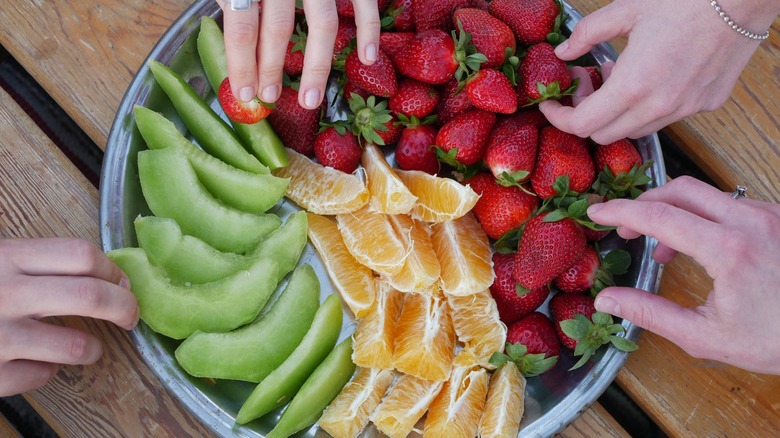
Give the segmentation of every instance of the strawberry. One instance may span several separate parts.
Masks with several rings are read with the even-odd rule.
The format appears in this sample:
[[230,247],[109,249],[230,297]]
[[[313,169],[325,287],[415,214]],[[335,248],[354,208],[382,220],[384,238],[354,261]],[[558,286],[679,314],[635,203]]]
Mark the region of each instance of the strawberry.
[[511,253],[501,253],[495,252],[492,259],[495,276],[494,282],[490,287],[490,292],[496,303],[501,321],[508,325],[515,323],[540,307],[550,294],[550,289],[546,286],[542,287],[521,295],[517,291],[517,284],[513,276],[514,261],[515,255]]
[[644,163],[640,155],[632,143],[627,139],[622,139],[606,145],[597,145],[594,154],[596,168],[599,174],[597,179],[592,188],[599,194],[609,199],[628,197],[636,198],[642,191],[640,187],[652,180],[646,173],[647,169],[654,163],[651,159]]
[[385,129],[376,131],[379,136],[382,140],[384,145],[389,145],[394,144],[398,142],[402,134],[404,128],[399,122],[397,118],[391,115],[391,119],[384,123]]
[[544,115],[538,108],[531,108],[516,112],[516,113],[504,118],[510,119],[512,124],[518,127],[525,125],[533,125],[539,130],[550,124]]
[[366,100],[357,94],[352,94],[348,102],[350,110],[347,119],[360,144],[367,142],[382,145],[393,143],[397,141],[402,128],[394,126],[394,119],[387,107],[387,100],[381,99],[377,103],[377,96],[370,95]]
[[593,66],[586,66],[582,68],[584,68],[587,72],[590,78],[592,86],[594,91],[599,89],[603,84],[603,78],[600,71],[599,67]]
[[[352,2],[351,0],[337,0],[335,1],[337,13],[340,18],[354,18],[355,14]],[[391,0],[377,0],[377,6],[380,13],[382,13],[387,7]]]
[[516,48],[516,40],[512,31],[505,23],[483,10],[475,8],[462,8],[455,11],[453,18],[456,29],[470,34],[472,43],[478,52],[483,54],[488,59],[480,68],[498,68],[504,64],[508,57],[514,55]]
[[393,0],[389,6],[385,11],[385,16],[383,17],[381,22],[384,29],[391,29],[397,32],[413,32],[415,29],[414,17],[412,11],[412,6],[413,0]]
[[574,355],[582,358],[570,369],[575,369],[585,364],[600,346],[610,343],[621,351],[635,351],[637,347],[635,343],[625,338],[616,335],[625,331],[622,325],[613,323],[612,317],[605,313],[595,311],[594,300],[591,296],[574,294],[559,294],[553,296],[549,304],[550,310],[557,334],[562,344],[568,348],[574,349]]
[[516,125],[513,118],[506,118],[498,120],[487,143],[484,158],[486,164],[499,183],[504,185],[521,184],[529,179],[534,168],[539,140],[538,129],[532,125]]
[[435,87],[409,78],[401,80],[399,84],[397,93],[390,97],[388,104],[390,111],[397,116],[401,114],[409,118],[414,117],[421,119],[430,114],[436,107],[439,101],[439,94]]
[[333,125],[325,127],[315,138],[313,145],[315,155],[319,163],[350,174],[356,170],[360,162],[362,151],[355,136],[346,129],[345,125],[337,123]]
[[528,220],[521,235],[516,256],[514,273],[515,279],[522,287],[532,290],[547,284],[570,267],[581,255],[587,244],[581,227],[574,219],[567,217],[554,221],[545,221],[545,217],[551,213],[544,212]]
[[401,169],[410,170],[418,170],[432,174],[438,174],[440,165],[433,147],[437,131],[433,126],[427,125],[405,126],[395,148],[395,158],[396,162]]
[[245,124],[254,124],[266,118],[273,111],[273,106],[266,104],[256,97],[248,102],[243,102],[235,97],[230,86],[229,78],[226,77],[220,85],[218,92],[218,100],[226,115],[234,122]]
[[561,344],[556,334],[553,322],[545,314],[538,312],[534,312],[509,326],[507,332],[507,342],[504,353],[496,353],[491,359],[491,364],[498,365],[507,361],[514,361],[523,375],[527,377],[539,375],[547,371],[557,363],[560,353]]
[[556,195],[554,184],[557,178],[561,176],[568,176],[570,190],[581,193],[589,189],[595,178],[595,168],[589,153],[586,140],[559,130],[551,125],[542,129],[540,139],[536,164],[531,179],[531,183],[534,190],[541,198],[546,199]]
[[493,239],[499,239],[507,233],[518,228],[527,221],[539,206],[539,198],[524,191],[519,186],[504,186],[498,183],[491,173],[479,173],[467,181],[478,179],[487,179],[485,183],[478,183],[482,188],[480,197],[473,208],[474,213],[487,235]]
[[458,80],[452,79],[440,88],[440,98],[439,103],[434,111],[437,116],[437,124],[442,125],[456,116],[464,112],[472,107],[472,103],[469,99],[467,94],[460,89]]
[[402,51],[415,37],[414,32],[380,32],[380,47],[390,58],[394,64],[397,64],[396,55]]
[[494,69],[481,69],[473,74],[467,81],[465,86],[465,90],[470,100],[475,107],[488,111],[506,114],[513,114],[517,109],[517,97],[511,84],[507,76],[503,73]]
[[452,16],[454,11],[460,8],[469,6],[469,0],[416,0],[412,2],[412,12],[415,22],[415,27],[418,32],[434,29],[445,31],[449,31],[453,29],[452,22]]
[[356,85],[372,94],[383,97],[389,97],[393,95],[397,92],[398,84],[395,71],[391,60],[380,48],[377,53],[377,59],[375,63],[371,65],[366,65],[361,62],[358,57],[357,51],[353,51],[347,56],[345,64],[345,72],[348,80]]
[[341,17],[338,21],[338,25],[336,37],[334,44],[333,55],[333,61],[336,61],[341,55],[345,55],[345,50],[350,44],[356,36],[357,31],[355,21],[351,18]]
[[[470,70],[476,70],[485,59],[484,55],[478,54],[470,43],[467,33],[461,33],[457,42],[447,33],[438,29],[432,29],[418,32],[412,40],[395,57],[396,67],[402,75],[433,85],[447,83],[454,75],[459,81]],[[414,2],[415,5],[424,2]]]
[[452,165],[469,165],[477,163],[481,160],[487,141],[496,119],[496,114],[478,109],[472,109],[456,116],[441,127],[437,134],[436,145],[441,150],[437,154],[440,160]]
[[517,39],[524,45],[530,45],[543,42],[548,40],[548,34],[557,32],[556,26],[560,25],[561,6],[557,0],[526,0],[522,1],[512,0],[493,0],[488,9],[491,14],[507,24],[513,31]]
[[550,99],[557,99],[571,94],[576,86],[573,77],[566,64],[555,55],[553,46],[546,42],[533,45],[527,49],[526,55],[520,63],[519,72],[524,93],[534,102]]
[[596,170],[601,171],[607,169],[614,175],[618,175],[624,173],[628,173],[631,169],[642,165],[642,158],[632,143],[627,139],[622,139],[615,142],[604,145],[597,145],[594,155]]
[[606,287],[615,285],[613,276],[626,273],[631,260],[630,255],[624,250],[616,249],[611,251],[602,259],[599,254],[593,246],[588,245],[578,260],[566,271],[555,278],[555,284],[562,293],[582,293],[589,291],[593,297]]
[[292,34],[288,43],[287,49],[284,61],[283,69],[284,73],[291,77],[299,76],[302,74],[304,62],[304,56],[307,37],[306,33],[301,29],[300,25],[296,25],[296,32]]
[[344,85],[341,91],[342,96],[348,99],[352,98],[352,94],[354,93],[360,96],[364,99],[367,99],[371,94],[348,80],[345,80]]
[[275,103],[275,109],[268,117],[269,122],[276,133],[280,138],[285,146],[305,155],[310,156],[314,155],[313,142],[318,130],[325,103],[313,110],[302,108],[298,102],[298,90],[292,86],[287,85],[282,88],[279,98]]

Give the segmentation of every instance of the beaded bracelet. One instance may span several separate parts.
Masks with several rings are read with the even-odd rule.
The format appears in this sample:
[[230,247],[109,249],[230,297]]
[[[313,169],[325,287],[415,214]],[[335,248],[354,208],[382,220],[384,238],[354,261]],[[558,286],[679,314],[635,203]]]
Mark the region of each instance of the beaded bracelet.
[[769,30],[762,34],[758,34],[748,31],[740,26],[731,19],[721,8],[716,0],[711,0],[710,3],[711,5],[724,21],[733,29],[740,34],[748,38],[756,40],[766,40],[769,36]]

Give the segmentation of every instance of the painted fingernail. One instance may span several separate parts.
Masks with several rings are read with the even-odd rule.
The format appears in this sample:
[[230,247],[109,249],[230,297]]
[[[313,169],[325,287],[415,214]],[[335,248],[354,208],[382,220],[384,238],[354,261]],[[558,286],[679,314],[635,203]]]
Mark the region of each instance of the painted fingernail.
[[274,102],[278,98],[279,90],[278,86],[274,85],[263,88],[262,99],[265,102]]
[[311,109],[315,108],[319,103],[320,95],[320,91],[315,88],[306,91],[304,97],[304,101],[307,107]]
[[598,203],[590,206],[589,207],[587,211],[587,214],[590,215],[597,213],[600,209],[602,209],[604,204],[602,203]]
[[601,296],[597,296],[594,305],[596,310],[614,315],[619,316],[621,310],[619,305],[617,301],[609,297]]
[[120,279],[119,286],[126,289],[130,289],[130,283],[129,279],[125,276],[124,276]]
[[366,58],[369,61],[376,61],[377,57],[377,48],[376,44],[372,43],[371,43],[366,46],[365,52]]
[[256,95],[255,93],[255,89],[252,87],[247,86],[240,89],[239,94],[239,98],[244,102],[248,102],[252,100]]
[[555,49],[556,56],[565,53],[566,49],[567,51],[569,46],[569,42],[570,41],[566,40],[565,41],[558,45]]

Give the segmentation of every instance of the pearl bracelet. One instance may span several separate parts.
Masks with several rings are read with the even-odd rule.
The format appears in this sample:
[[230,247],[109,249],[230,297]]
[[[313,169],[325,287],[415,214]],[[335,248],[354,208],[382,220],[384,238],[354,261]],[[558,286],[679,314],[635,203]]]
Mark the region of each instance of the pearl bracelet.
[[769,36],[769,30],[762,34],[758,34],[750,32],[740,26],[731,19],[721,8],[716,0],[711,0],[710,3],[711,5],[724,21],[733,29],[740,34],[748,38],[756,40],[766,40]]

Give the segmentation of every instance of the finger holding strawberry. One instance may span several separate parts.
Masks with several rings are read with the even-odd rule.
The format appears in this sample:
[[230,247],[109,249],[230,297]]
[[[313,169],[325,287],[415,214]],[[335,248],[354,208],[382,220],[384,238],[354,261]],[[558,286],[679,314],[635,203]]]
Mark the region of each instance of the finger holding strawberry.
[[257,97],[245,102],[236,98],[231,89],[229,78],[227,76],[221,84],[218,91],[218,99],[223,110],[230,119],[235,122],[245,124],[254,124],[266,118],[273,111],[273,106],[262,101]]

